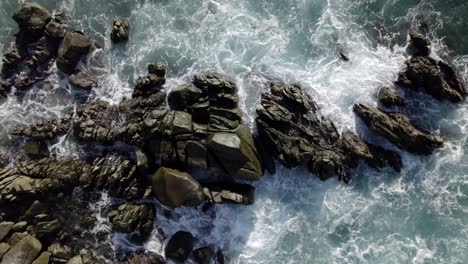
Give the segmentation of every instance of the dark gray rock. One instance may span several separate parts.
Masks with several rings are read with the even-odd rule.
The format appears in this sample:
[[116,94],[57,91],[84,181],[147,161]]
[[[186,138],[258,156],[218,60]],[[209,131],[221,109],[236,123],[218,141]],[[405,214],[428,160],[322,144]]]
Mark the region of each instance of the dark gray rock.
[[57,66],[62,72],[70,74],[73,73],[77,65],[81,58],[87,55],[91,49],[92,45],[91,40],[87,36],[80,32],[73,32],[67,34],[60,45],[58,52]]
[[137,231],[139,234],[130,237],[130,240],[137,243],[142,243],[148,239],[153,229],[155,217],[155,207],[151,204],[130,204],[126,203],[121,205],[117,208],[109,213],[109,219],[112,224],[114,229],[119,232],[126,233],[131,233]]
[[95,79],[90,75],[84,72],[78,72],[80,73],[70,75],[69,79],[70,83],[76,87],[81,89],[88,90],[88,91],[95,87],[96,87],[97,83]]
[[9,251],[5,253],[2,259],[1,264],[31,264],[36,258],[39,254],[42,248],[42,244],[38,240],[31,236],[27,235],[17,243],[11,247]]
[[414,56],[427,56],[431,53],[430,46],[430,42],[423,34],[419,32],[413,27],[411,27],[408,32],[408,33],[410,37],[410,45],[413,50],[413,52],[412,52]]
[[193,249],[194,239],[193,235],[191,233],[183,231],[179,231],[172,235],[167,244],[165,248],[165,254],[167,258],[177,261],[183,262],[188,259]]
[[353,109],[356,114],[362,119],[371,130],[383,136],[399,148],[403,149],[415,154],[429,155],[437,148],[443,147],[443,141],[440,137],[428,134],[421,131],[414,127],[408,117],[398,113],[387,112],[361,104],[356,104]]
[[111,36],[111,40],[116,43],[126,41],[129,39],[129,35],[130,25],[128,21],[123,19],[117,18],[119,19],[114,19],[112,29]]
[[32,36],[32,37],[36,37],[41,36],[44,28],[51,19],[51,15],[49,11],[40,5],[36,3],[27,3],[22,5],[18,8],[12,18],[18,23],[20,30]]
[[387,107],[396,106],[404,106],[405,104],[404,99],[394,90],[388,87],[383,87],[379,89],[378,96],[378,101]]

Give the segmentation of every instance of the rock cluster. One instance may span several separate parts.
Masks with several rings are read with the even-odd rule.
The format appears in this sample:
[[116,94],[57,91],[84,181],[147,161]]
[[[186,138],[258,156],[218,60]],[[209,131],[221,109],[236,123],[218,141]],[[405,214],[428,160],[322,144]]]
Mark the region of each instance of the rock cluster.
[[93,47],[92,41],[81,32],[70,32],[63,18],[59,14],[52,16],[47,9],[35,3],[27,3],[20,6],[13,16],[19,27],[19,31],[16,35],[16,45],[4,53],[3,62],[1,73],[3,80],[0,84],[0,97],[6,97],[14,86],[18,93],[27,90],[35,84],[40,84],[50,73],[50,68],[56,60],[57,66],[61,71],[69,74],[74,73],[77,64],[83,56],[86,56]]
[[111,34],[111,40],[116,43],[120,42],[127,41],[129,37],[129,28],[130,26],[128,21],[121,19],[114,19]]
[[137,232],[136,234],[132,234],[129,240],[136,243],[142,243],[148,239],[154,227],[155,214],[156,214],[155,210],[154,205],[150,204],[132,204],[126,203],[119,206],[114,210],[109,213],[109,219],[113,226],[116,231],[124,233],[128,233]]
[[398,171],[402,165],[398,154],[369,144],[348,132],[341,136],[332,122],[319,114],[319,109],[312,99],[300,85],[287,85],[280,83],[271,83],[269,92],[264,93],[257,109],[258,116],[256,120],[260,142],[263,148],[286,167],[306,166],[314,173],[324,180],[336,175],[347,183],[351,177],[351,169],[357,166],[358,160],[363,160],[373,167],[383,167],[387,162]]

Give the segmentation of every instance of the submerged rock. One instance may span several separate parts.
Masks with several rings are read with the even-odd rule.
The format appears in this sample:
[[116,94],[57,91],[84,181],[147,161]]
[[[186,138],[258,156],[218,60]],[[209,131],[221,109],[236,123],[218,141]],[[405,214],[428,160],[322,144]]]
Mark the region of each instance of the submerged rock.
[[204,200],[204,197],[201,185],[187,173],[172,169],[161,167],[152,178],[152,186],[153,193],[158,200],[165,205],[173,207],[186,206],[197,206],[202,204]]
[[129,39],[129,31],[130,27],[129,22],[123,19],[117,18],[119,19],[114,19],[112,29],[111,36],[111,40],[116,43],[126,41]]
[[442,138],[425,133],[414,127],[408,117],[398,113],[387,112],[361,104],[356,104],[353,109],[356,114],[363,120],[370,129],[386,138],[400,149],[403,149],[415,154],[429,155],[437,148],[443,147],[443,142]]
[[378,101],[387,107],[396,106],[404,106],[405,104],[404,99],[394,90],[388,87],[383,87],[379,89],[378,96]]
[[187,260],[193,249],[194,239],[193,235],[191,233],[183,231],[179,231],[172,235],[167,244],[165,248],[165,254],[167,258],[177,261],[183,262]]

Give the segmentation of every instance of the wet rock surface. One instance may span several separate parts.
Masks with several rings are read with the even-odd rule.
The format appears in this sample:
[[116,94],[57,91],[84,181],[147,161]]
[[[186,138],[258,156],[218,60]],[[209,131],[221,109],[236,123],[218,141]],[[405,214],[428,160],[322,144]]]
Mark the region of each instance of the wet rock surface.
[[184,231],[179,231],[172,235],[167,244],[165,248],[165,253],[166,257],[173,260],[182,262],[188,259],[193,249],[194,239],[193,235],[191,233]]
[[123,19],[117,18],[119,19],[114,19],[112,29],[111,36],[111,40],[116,43],[127,41],[129,38],[129,32],[130,26],[129,22]]
[[440,137],[431,135],[415,128],[407,116],[397,113],[387,112],[361,104],[354,105],[354,111],[366,124],[370,129],[386,138],[395,145],[400,148],[416,154],[428,155],[432,153],[435,149],[443,146],[443,141]]
[[148,239],[153,229],[155,217],[155,210],[154,205],[150,204],[130,204],[126,203],[119,206],[114,210],[109,213],[109,219],[113,226],[116,231],[124,233],[128,233],[137,232],[137,234],[131,235],[129,240],[136,243],[142,243]]
[[[257,108],[258,117],[256,121],[261,141],[265,141],[262,145],[267,148],[266,152],[271,153],[273,157],[287,167],[306,166],[314,173],[324,180],[336,175],[347,183],[351,177],[351,169],[357,165],[357,160],[362,159],[375,167],[381,167],[385,165],[382,161],[394,162],[389,157],[388,152],[375,151],[371,146],[357,137],[353,138],[353,142],[359,142],[360,145],[369,147],[357,149],[348,137],[341,137],[334,125],[331,121],[320,115],[318,107],[309,95],[305,93],[304,89],[298,85],[291,86],[279,83],[271,83],[269,92],[263,94],[260,104]],[[389,156],[399,156],[395,153]]]
[[398,106],[404,106],[405,104],[404,100],[396,91],[391,88],[387,87],[384,87],[380,88],[377,96],[378,101],[387,107]]

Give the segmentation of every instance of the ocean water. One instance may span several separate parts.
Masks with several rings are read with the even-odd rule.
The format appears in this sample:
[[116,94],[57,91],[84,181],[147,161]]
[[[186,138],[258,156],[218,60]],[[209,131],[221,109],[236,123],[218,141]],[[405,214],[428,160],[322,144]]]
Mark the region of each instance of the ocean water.
[[[358,101],[376,105],[374,95],[380,85],[392,85],[406,58],[406,32],[410,25],[417,25],[427,33],[433,44],[433,56],[451,61],[468,80],[468,2],[464,0],[120,0],[38,0],[42,5],[68,16],[73,26],[96,39],[103,47],[88,58],[94,62],[92,70],[99,77],[99,88],[94,90],[94,96],[117,104],[122,98],[130,96],[136,77],[146,72],[147,63],[166,60],[170,67],[167,91],[188,80],[197,71],[214,70],[235,76],[239,87],[245,122],[254,127],[255,107],[267,78],[301,83],[320,105],[322,113],[332,118],[340,130],[352,130],[372,142],[394,149],[391,144],[367,130],[352,112],[352,105]],[[223,250],[230,263],[468,263],[468,106],[466,102],[456,105],[435,101],[423,94],[407,93],[410,104],[400,110],[410,115],[418,125],[441,135],[447,140],[445,146],[426,158],[401,152],[405,168],[399,174],[387,169],[375,171],[364,165],[359,166],[351,183],[346,185],[335,180],[323,182],[303,169],[287,170],[278,165],[276,175],[266,175],[256,184],[256,203],[251,206],[217,205],[211,213],[206,214],[192,208],[178,208],[169,219],[160,206],[157,217],[159,228],[169,235],[179,230],[188,230],[197,237],[196,246],[212,245]],[[10,153],[16,149],[7,133],[15,125],[28,123],[38,118],[60,115],[65,107],[76,102],[80,95],[70,89],[65,77],[56,72],[49,79],[51,86],[46,90],[33,89],[21,100],[11,96],[0,105],[0,153]],[[0,0],[0,49],[8,48],[17,27],[10,17],[22,0]],[[131,21],[131,35],[128,44],[112,45],[109,39],[111,22],[114,17],[123,17]],[[59,157],[78,156],[85,151],[83,147],[64,136],[50,150]],[[144,246],[149,250],[162,253],[162,241],[156,235]],[[336,49],[343,49],[351,60],[345,63],[338,58]],[[117,236],[113,241],[120,246],[125,243]],[[108,197],[103,194],[103,204],[108,203]]]

